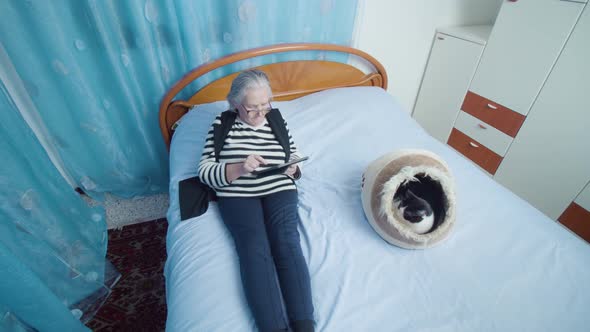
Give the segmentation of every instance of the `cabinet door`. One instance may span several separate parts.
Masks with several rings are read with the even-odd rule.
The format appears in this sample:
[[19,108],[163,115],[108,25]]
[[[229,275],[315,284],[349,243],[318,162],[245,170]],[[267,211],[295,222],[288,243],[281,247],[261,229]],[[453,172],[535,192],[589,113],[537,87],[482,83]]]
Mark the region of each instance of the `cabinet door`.
[[560,215],[582,189],[590,178],[590,46],[590,10],[586,9],[580,19],[533,107],[494,177],[501,183],[554,219]]
[[556,0],[521,0],[514,2],[506,0],[502,6],[473,80],[470,90],[484,97],[522,114],[526,115],[543,84],[578,18],[584,4],[580,3]]
[[483,49],[482,45],[439,33],[435,38],[414,111],[413,116],[432,136],[443,142],[448,138],[468,87]]
[[576,198],[574,202],[583,208],[588,211],[590,211],[590,183],[588,183],[584,189]]

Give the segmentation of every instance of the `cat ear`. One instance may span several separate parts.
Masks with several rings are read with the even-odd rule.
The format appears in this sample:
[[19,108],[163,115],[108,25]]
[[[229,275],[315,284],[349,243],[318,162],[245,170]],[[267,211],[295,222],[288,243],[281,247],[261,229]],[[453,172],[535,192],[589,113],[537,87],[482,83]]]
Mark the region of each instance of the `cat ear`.
[[408,197],[417,198],[419,197],[415,194],[409,189],[406,192],[406,194]]
[[408,190],[407,189],[401,190],[398,189],[400,199],[403,201],[407,200],[409,198],[408,194]]

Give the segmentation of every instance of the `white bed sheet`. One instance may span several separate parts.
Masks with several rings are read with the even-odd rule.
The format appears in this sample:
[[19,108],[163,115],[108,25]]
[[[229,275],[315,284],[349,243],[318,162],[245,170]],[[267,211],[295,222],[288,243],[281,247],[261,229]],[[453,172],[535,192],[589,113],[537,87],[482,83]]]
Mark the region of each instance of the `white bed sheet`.
[[[310,271],[317,331],[587,331],[590,326],[590,246],[491,179],[454,150],[431,137],[382,89],[363,87],[325,91],[288,102],[275,103],[281,110],[301,151],[311,159],[305,163],[303,178],[298,182],[301,244]],[[178,180],[195,175],[202,137],[196,134],[208,128],[216,113],[225,109],[224,102],[206,106],[201,114],[190,112],[182,122],[172,142],[169,223],[167,242],[168,257],[165,269],[168,312],[167,331],[252,331],[255,325],[244,298],[233,243],[220,218],[216,203],[211,204],[207,214],[179,223]],[[402,148],[419,148],[433,151],[446,160],[455,177],[457,192],[457,223],[449,239],[435,248],[413,251],[390,246],[375,233],[364,216],[360,198],[361,174],[370,162],[385,153]]]

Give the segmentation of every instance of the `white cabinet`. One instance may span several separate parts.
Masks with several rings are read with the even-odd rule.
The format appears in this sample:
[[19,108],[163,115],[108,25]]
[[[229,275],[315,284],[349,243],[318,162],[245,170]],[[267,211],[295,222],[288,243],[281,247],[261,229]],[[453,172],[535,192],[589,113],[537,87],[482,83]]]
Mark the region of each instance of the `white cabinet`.
[[590,181],[586,186],[584,190],[578,195],[574,201],[577,204],[581,207],[588,211],[590,211]]
[[425,129],[428,133],[442,142],[446,142],[470,82],[475,70],[491,28],[490,26],[467,26],[439,29],[435,37],[429,59],[414,109],[413,116]]
[[507,1],[503,3],[470,88],[471,91],[521,114],[526,115],[535,99],[585,5],[577,2],[554,0],[525,0]]
[[528,201],[550,217],[556,219],[583,189],[590,179],[590,10],[587,8],[582,15],[536,100],[520,131],[514,140],[496,174],[495,179]]

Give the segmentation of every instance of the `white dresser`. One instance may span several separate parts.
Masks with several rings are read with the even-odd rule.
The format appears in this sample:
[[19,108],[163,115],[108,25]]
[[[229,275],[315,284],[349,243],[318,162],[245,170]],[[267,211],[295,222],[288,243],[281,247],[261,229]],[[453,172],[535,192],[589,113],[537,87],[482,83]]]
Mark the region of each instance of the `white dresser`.
[[566,42],[579,17],[582,10],[585,5],[581,3],[556,0],[520,0],[516,1],[504,1],[493,28],[493,32],[490,36],[489,41],[469,90],[474,93],[504,106],[513,111],[526,115],[530,109]]
[[[414,117],[431,133],[427,119],[447,116],[446,120],[439,120],[446,128],[451,122],[450,135],[440,134],[432,136],[447,143],[479,166],[495,179],[552,218],[559,221],[590,242],[590,215],[587,205],[576,204],[576,200],[589,194],[581,194],[590,180],[590,9],[585,1],[535,0],[506,0],[503,4],[465,94],[459,98],[460,109],[453,115],[451,111],[439,112],[433,108],[426,111],[416,108]],[[432,98],[421,91],[417,103],[428,103],[420,100]],[[573,203],[577,213],[567,212]],[[429,70],[427,67],[424,78],[426,83]],[[580,209],[588,213],[578,213]],[[431,57],[437,55],[433,50]]]
[[582,190],[590,178],[590,10],[586,9],[568,40],[536,99],[522,127],[495,175],[496,180],[527,200],[553,219],[557,219]]
[[450,133],[459,110],[464,96],[469,86],[491,30],[491,26],[480,25],[476,26],[453,27],[437,29],[434,39],[430,55],[420,88],[413,112],[413,117],[434,137],[445,142]]

